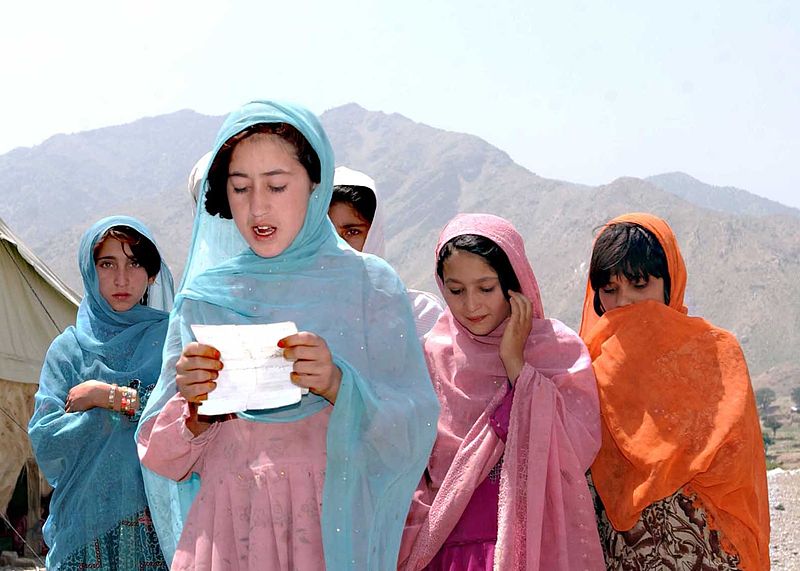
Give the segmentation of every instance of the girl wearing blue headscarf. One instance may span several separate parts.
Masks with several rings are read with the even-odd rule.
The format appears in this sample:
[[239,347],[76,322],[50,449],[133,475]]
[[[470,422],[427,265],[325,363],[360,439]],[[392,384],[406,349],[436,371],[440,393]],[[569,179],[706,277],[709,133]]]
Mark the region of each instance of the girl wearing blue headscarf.
[[[219,133],[201,190],[186,275],[170,321],[164,369],[139,431],[139,450],[144,466],[170,479],[183,481],[199,474],[201,487],[189,510],[171,569],[395,570],[404,520],[411,497],[426,464],[435,434],[438,404],[425,366],[405,288],[395,273],[382,259],[353,251],[338,236],[326,215],[332,192],[334,161],[331,146],[317,118],[303,107],[264,101],[249,103],[229,116]],[[270,410],[250,410],[231,417],[203,418],[196,407],[216,386],[217,372],[223,365],[215,348],[195,343],[190,324],[248,324],[293,321],[300,332],[280,341],[286,357],[295,360],[292,381],[311,390],[296,405]],[[160,528],[173,537],[181,527],[166,523]],[[165,504],[167,494],[151,494],[151,503]]]
[[74,327],[69,327],[52,342],[44,362],[29,431],[36,460],[54,490],[43,535],[49,548],[46,564],[49,570],[98,569],[104,570],[167,569],[148,510],[134,435],[141,411],[157,379],[173,293],[172,278],[147,228],[134,218],[118,216],[102,219],[85,232],[80,243],[79,262],[85,292]]

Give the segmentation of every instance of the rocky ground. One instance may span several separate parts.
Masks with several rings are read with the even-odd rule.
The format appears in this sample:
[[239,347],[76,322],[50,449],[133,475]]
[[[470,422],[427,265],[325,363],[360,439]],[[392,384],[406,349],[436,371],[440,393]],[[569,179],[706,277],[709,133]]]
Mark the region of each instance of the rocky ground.
[[[768,476],[771,520],[771,558],[773,571],[800,571],[800,469],[788,470],[776,469],[770,471]],[[37,567],[33,559],[16,560],[9,552],[3,552],[0,562],[0,571],[41,571],[43,567]]]
[[15,552],[4,551],[0,556],[0,570],[5,571],[41,571],[45,568],[41,565],[37,566],[37,562],[33,559],[17,557]]
[[776,469],[770,471],[768,476],[770,503],[771,526],[771,545],[770,552],[773,570],[778,571],[800,570],[800,469],[788,470]]

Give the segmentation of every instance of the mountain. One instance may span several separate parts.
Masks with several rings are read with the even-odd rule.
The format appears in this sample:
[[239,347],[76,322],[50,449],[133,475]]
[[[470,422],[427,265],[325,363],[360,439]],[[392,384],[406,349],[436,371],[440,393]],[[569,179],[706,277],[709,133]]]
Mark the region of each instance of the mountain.
[[800,218],[800,209],[793,208],[734,187],[723,187],[713,186],[702,182],[682,172],[672,172],[649,177],[644,179],[665,191],[676,195],[693,204],[709,209],[734,214],[758,216],[775,215],[783,214]]
[[539,280],[546,311],[574,327],[578,327],[594,230],[614,216],[628,211],[650,211],[669,220],[678,236],[689,270],[688,302],[693,312],[737,333],[754,371],[759,371],[790,359],[800,345],[800,286],[795,277],[800,274],[800,224],[796,218],[779,215],[752,216],[727,213],[700,207],[643,179],[621,178],[597,188],[539,177],[514,163],[507,155],[477,137],[441,131],[400,116],[370,112],[351,104],[322,115],[337,153],[337,162],[370,172],[388,196],[388,257],[410,286],[433,289],[433,250],[439,230],[456,212],[479,211],[491,212],[511,219],[526,239],[527,252]]
[[[620,178],[597,188],[540,177],[513,162],[507,154],[472,135],[443,131],[396,114],[373,112],[351,104],[324,112],[321,118],[334,146],[338,163],[366,171],[375,178],[386,200],[388,257],[409,286],[435,290],[433,251],[440,228],[457,212],[491,212],[511,219],[526,239],[527,251],[540,284],[546,312],[577,329],[592,242],[596,229],[613,216],[630,211],[650,211],[669,220],[678,236],[689,269],[688,302],[691,310],[738,335],[754,375],[780,370],[783,376],[800,349],[800,222],[794,210],[736,189],[717,189],[680,174],[660,175],[650,179]],[[0,215],[71,285],[80,287],[75,254],[78,236],[95,220],[109,213],[126,213],[142,218],[152,229],[177,277],[183,267],[191,229],[191,208],[185,180],[195,160],[207,151],[223,118],[182,111],[125,125],[51,138],[34,148],[15,150],[0,157]],[[716,197],[735,190],[740,201]]]
[[93,222],[108,214],[129,214],[138,216],[147,222],[166,251],[166,258],[172,268],[182,268],[191,231],[191,211],[186,190],[187,172],[211,146],[224,117],[208,117],[186,109],[167,115],[141,119],[129,124],[98,129],[67,135],[57,135],[32,148],[18,148],[0,157],[0,214],[33,249],[44,254],[43,259],[77,291],[82,289],[76,261],[76,246],[83,231]]
[[93,130],[70,135],[55,135],[34,148],[18,148],[0,157],[0,194],[3,198],[3,213],[7,221],[20,230],[22,237],[36,245],[38,239],[55,236],[72,222],[83,225],[99,212],[111,212],[123,205],[134,204],[143,206],[151,202],[164,191],[185,187],[186,174],[194,163],[210,146],[222,120],[218,117],[207,117],[191,111],[180,111],[169,115],[142,119],[130,124]]

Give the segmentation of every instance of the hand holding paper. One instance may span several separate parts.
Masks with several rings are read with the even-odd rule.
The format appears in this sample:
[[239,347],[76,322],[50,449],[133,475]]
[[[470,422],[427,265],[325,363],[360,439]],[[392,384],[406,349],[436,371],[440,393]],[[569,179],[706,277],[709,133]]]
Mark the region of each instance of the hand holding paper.
[[219,352],[216,348],[195,341],[189,343],[183,347],[181,354],[176,364],[176,383],[178,391],[189,403],[198,403],[207,398],[207,393],[217,387],[215,382],[218,377],[218,371],[223,368]]
[[291,322],[248,325],[191,325],[198,342],[216,348],[219,352],[223,366],[216,381],[216,388],[208,393],[208,398],[201,403],[197,413],[204,415],[215,415],[239,412],[246,410],[276,408],[296,403],[302,398],[303,390],[290,381],[293,364],[284,357],[282,349],[278,347],[278,341],[297,332],[295,324]]
[[310,332],[302,332],[283,338],[279,344],[284,350],[285,357],[295,362],[291,378],[294,383],[306,388],[323,397],[333,404],[336,400],[341,382],[342,373],[338,366],[334,363],[332,354],[325,340],[320,336]]

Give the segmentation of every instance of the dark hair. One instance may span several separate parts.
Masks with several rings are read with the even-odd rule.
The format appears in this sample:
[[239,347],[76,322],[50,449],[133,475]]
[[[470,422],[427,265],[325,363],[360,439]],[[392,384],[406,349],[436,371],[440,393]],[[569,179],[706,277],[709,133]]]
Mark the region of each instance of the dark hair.
[[589,280],[594,293],[593,303],[595,311],[599,316],[606,313],[600,301],[599,290],[610,282],[612,277],[622,275],[632,282],[642,280],[649,281],[650,276],[664,279],[664,302],[669,305],[670,297],[670,279],[667,260],[663,248],[656,237],[648,230],[634,223],[621,222],[608,225],[598,237],[593,248],[589,272]]
[[376,197],[374,191],[366,186],[356,185],[338,185],[333,188],[332,198],[330,204],[332,206],[338,203],[344,203],[350,205],[358,214],[361,218],[371,224],[373,221],[376,209]]
[[[161,268],[162,259],[154,243],[135,229],[124,225],[110,227],[100,238],[93,249],[93,258],[96,264],[99,251],[106,239],[115,239],[122,243],[123,252],[130,260],[134,261],[143,267],[147,273],[148,278],[153,278],[158,275]],[[147,303],[147,291],[142,301],[143,305]],[[126,244],[130,252],[126,251]]]
[[439,252],[436,269],[439,279],[443,281],[444,262],[457,250],[463,251],[480,256],[497,273],[501,288],[505,297],[509,299],[508,290],[520,292],[521,288],[516,274],[506,253],[492,240],[483,236],[471,234],[464,234],[451,239],[443,245]]
[[[149,278],[156,277],[161,268],[161,257],[155,245],[146,237],[136,230],[128,226],[122,225],[110,227],[100,238],[95,245],[93,252],[93,258],[96,263],[98,253],[103,244],[107,239],[112,238],[117,240],[123,244],[123,251],[129,259],[141,265],[146,271]],[[130,253],[125,250],[124,245],[129,247]]]
[[218,215],[222,218],[233,219],[227,197],[227,191],[228,169],[233,151],[238,143],[256,134],[276,135],[288,143],[294,148],[297,159],[305,169],[311,181],[318,184],[321,180],[321,167],[320,160],[316,152],[304,136],[292,125],[285,123],[260,123],[251,126],[236,134],[223,144],[210,166],[208,177],[208,190],[205,197],[205,208],[210,215]]

